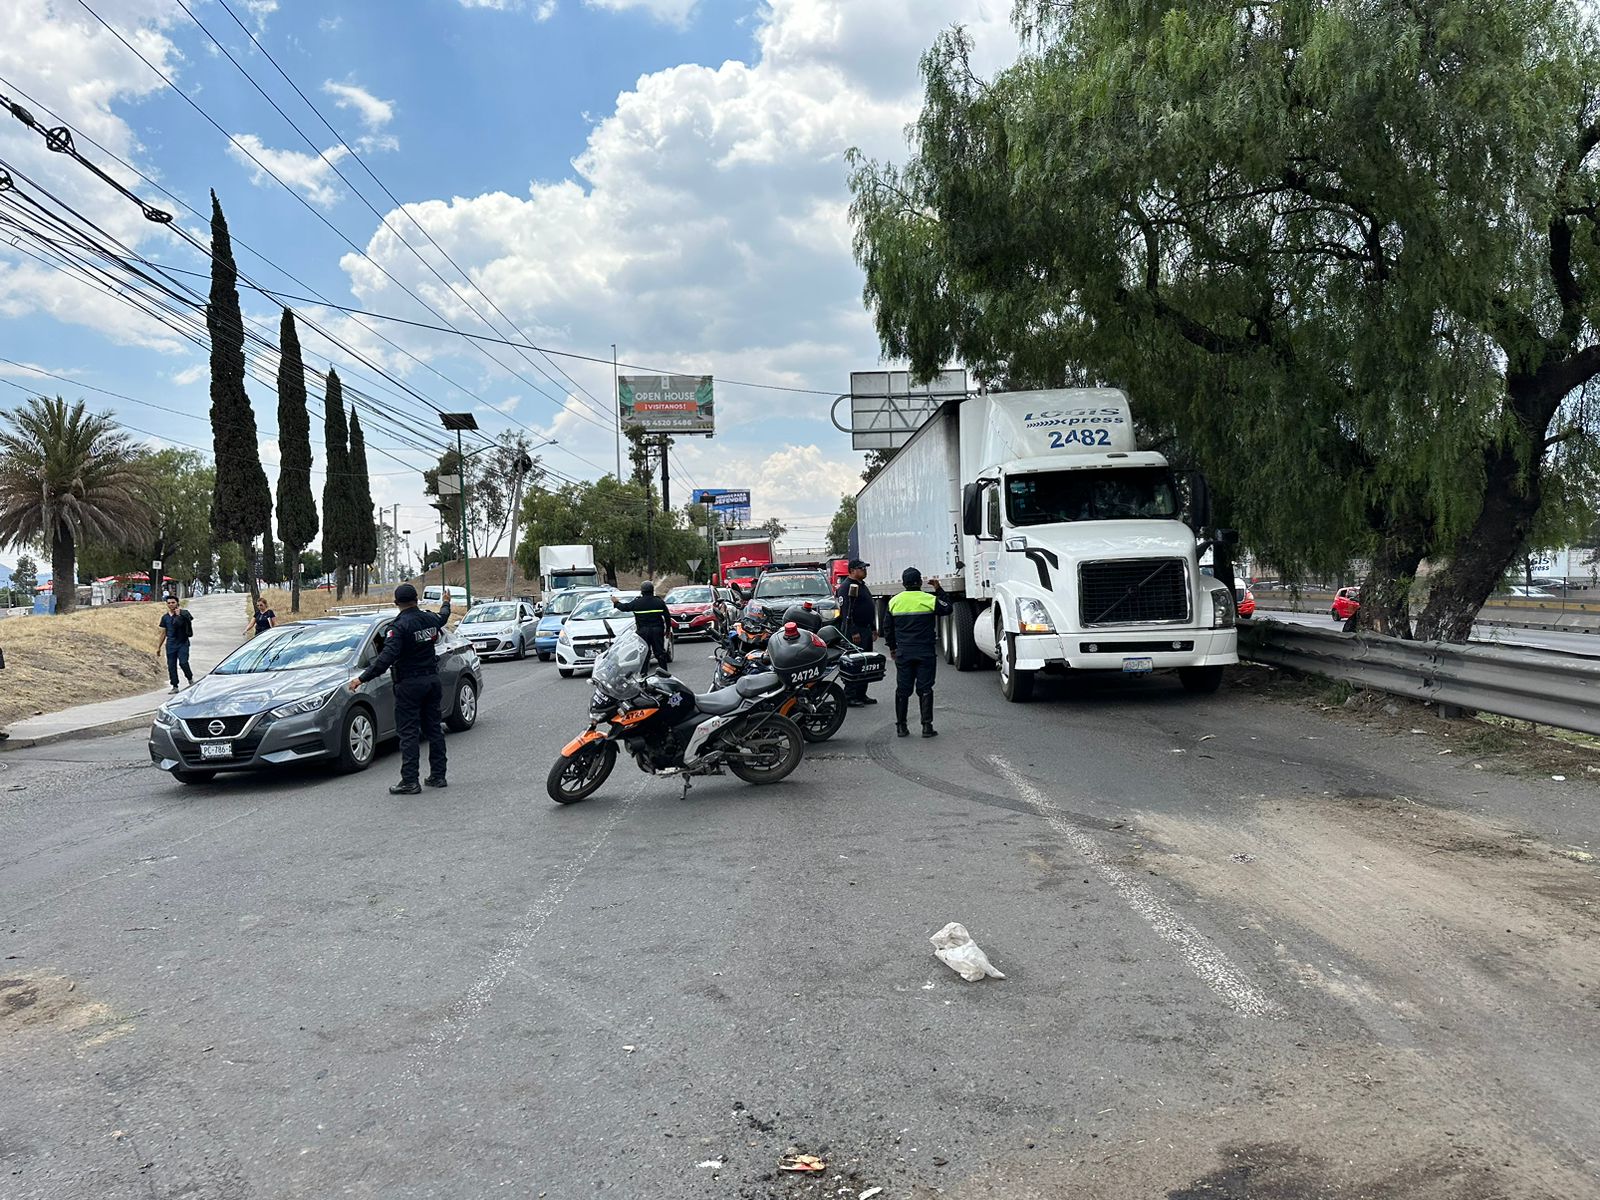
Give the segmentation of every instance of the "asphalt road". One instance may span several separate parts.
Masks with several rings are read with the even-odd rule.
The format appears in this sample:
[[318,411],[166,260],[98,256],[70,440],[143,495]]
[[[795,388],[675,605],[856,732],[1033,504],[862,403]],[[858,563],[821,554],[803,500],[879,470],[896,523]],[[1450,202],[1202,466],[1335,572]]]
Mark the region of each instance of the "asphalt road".
[[[1600,632],[1586,634],[1582,633],[1511,628],[1484,624],[1474,625],[1473,641],[1556,650],[1566,653],[1589,656],[1600,656]],[[1334,622],[1326,612],[1294,612],[1279,610],[1258,609],[1256,615],[1260,618],[1338,631],[1343,625]]]
[[[706,779],[688,794],[623,766],[588,804],[558,809],[542,791],[548,763],[577,726],[590,689],[534,661],[491,665],[479,727],[452,738],[449,791],[392,799],[393,755],[354,778],[307,770],[186,788],[155,773],[137,734],[0,755],[0,1195],[10,1200],[200,1197],[839,1197],[1059,1198],[1509,1200],[1600,1196],[1600,866],[1600,790],[1594,782],[1505,775],[1448,750],[1440,732],[1374,731],[1243,687],[1193,698],[1165,679],[1069,689],[1051,680],[1031,707],[1005,705],[992,675],[940,675],[940,739],[893,739],[888,703],[861,712],[777,787]],[[952,919],[964,922],[1007,978],[967,984],[932,957],[928,936]],[[775,1167],[791,1146],[829,1160],[821,1177],[780,1176]],[[686,678],[706,671],[681,647]]]

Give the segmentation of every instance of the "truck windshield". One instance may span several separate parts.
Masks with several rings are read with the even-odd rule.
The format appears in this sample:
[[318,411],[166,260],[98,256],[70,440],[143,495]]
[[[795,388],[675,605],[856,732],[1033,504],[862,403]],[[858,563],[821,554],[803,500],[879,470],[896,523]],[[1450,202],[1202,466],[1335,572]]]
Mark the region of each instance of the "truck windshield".
[[1171,519],[1177,516],[1178,506],[1169,471],[1161,466],[1110,470],[1094,469],[1065,470],[1008,477],[1005,484],[1009,522],[1015,526],[1071,522],[1129,519]]

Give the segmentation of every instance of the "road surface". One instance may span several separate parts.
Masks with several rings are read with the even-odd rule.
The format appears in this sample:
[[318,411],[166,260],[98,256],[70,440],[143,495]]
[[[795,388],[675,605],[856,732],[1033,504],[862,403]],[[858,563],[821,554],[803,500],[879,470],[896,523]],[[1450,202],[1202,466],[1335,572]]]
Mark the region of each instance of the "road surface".
[[[306,770],[185,787],[150,769],[139,733],[0,755],[0,1193],[9,1199],[203,1197],[845,1197],[1063,1198],[1600,1198],[1600,867],[1600,786],[1477,766],[1436,732],[1377,731],[1244,687],[1192,698],[1168,678],[1070,689],[1048,679],[1033,706],[1007,706],[992,675],[941,674],[938,740],[894,739],[889,703],[858,712],[785,783],[765,789],[717,778],[680,790],[623,766],[588,804],[557,809],[542,791],[548,763],[579,724],[590,688],[534,661],[491,665],[479,727],[450,739],[450,790],[392,799],[393,753],[353,778]],[[950,920],[963,921],[1007,978],[967,984],[932,957],[928,936]],[[791,1147],[829,1161],[819,1178],[775,1169]],[[685,645],[679,669],[692,680],[709,671]]]

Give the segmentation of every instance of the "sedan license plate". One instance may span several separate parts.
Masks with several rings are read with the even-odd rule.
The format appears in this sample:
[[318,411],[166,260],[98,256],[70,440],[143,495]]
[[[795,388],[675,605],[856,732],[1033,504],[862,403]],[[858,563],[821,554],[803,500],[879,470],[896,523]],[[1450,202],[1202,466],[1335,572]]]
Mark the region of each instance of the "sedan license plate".
[[1146,657],[1139,658],[1123,658],[1122,673],[1137,674],[1151,673],[1153,669],[1153,659]]
[[233,747],[231,742],[225,743],[208,743],[201,743],[200,749],[202,759],[225,759],[233,757]]

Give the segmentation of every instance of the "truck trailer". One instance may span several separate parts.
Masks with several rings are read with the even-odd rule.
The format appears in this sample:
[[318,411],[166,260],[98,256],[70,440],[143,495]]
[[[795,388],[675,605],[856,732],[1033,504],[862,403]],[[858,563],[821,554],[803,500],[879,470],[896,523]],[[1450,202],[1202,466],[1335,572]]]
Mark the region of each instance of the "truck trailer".
[[747,585],[774,561],[774,540],[769,536],[724,539],[718,545],[718,584],[725,586],[735,583]]
[[547,597],[565,588],[598,585],[599,573],[595,563],[593,548],[587,545],[542,545],[539,554],[541,595]]
[[1211,541],[1198,536],[1210,521],[1204,481],[1196,472],[1179,481],[1161,454],[1137,449],[1127,395],[1116,389],[1066,389],[980,395],[948,402],[937,410],[857,497],[859,553],[892,596],[904,567],[913,566],[949,591],[954,614],[940,623],[945,659],[963,672],[998,663],[1002,693],[1013,702],[1031,699],[1037,672],[1109,672],[1137,675],[1176,670],[1186,690],[1208,693],[1218,689],[1224,666],[1237,662],[1234,598],[1225,585],[1200,571],[1200,556],[1216,543],[1232,543],[1233,531],[1218,531]]

